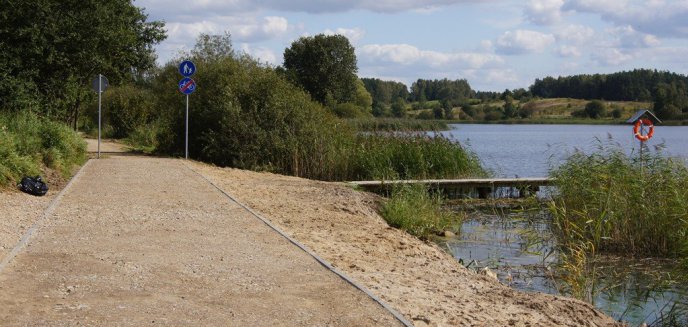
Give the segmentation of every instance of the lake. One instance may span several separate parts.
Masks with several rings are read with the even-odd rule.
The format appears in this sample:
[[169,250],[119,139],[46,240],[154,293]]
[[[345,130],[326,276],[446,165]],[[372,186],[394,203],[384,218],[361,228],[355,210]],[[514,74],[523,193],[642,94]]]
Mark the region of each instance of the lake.
[[[567,295],[566,286],[558,277],[556,243],[550,228],[551,220],[546,211],[528,212],[513,212],[496,208],[490,211],[472,211],[463,223],[459,237],[435,240],[452,253],[460,262],[473,268],[490,267],[495,271],[502,282],[517,289]],[[639,151],[639,142],[632,136],[632,125],[513,125],[457,124],[441,134],[466,145],[479,156],[484,166],[492,171],[495,177],[543,177],[548,175],[550,167],[556,167],[577,149],[589,153],[611,139],[630,154]],[[635,325],[656,321],[671,310],[676,310],[683,320],[688,316],[688,285],[677,283],[672,276],[676,267],[672,263],[653,259],[637,260],[602,257],[588,269],[598,272],[591,277],[587,300],[603,311],[617,319],[621,319]],[[650,151],[657,151],[659,146],[664,155],[688,159],[688,126],[657,126],[653,138],[646,142]],[[465,213],[465,207],[455,209]]]
[[[441,134],[468,146],[479,156],[485,167],[493,171],[495,177],[546,177],[551,166],[556,166],[576,150],[591,152],[600,144],[598,140],[605,142],[609,137],[629,152],[639,150],[639,142],[632,136],[632,125],[509,125],[487,124],[451,124],[451,130],[440,132]],[[646,143],[655,152],[654,146],[663,146],[667,155],[688,159],[688,126],[656,126],[654,137]]]

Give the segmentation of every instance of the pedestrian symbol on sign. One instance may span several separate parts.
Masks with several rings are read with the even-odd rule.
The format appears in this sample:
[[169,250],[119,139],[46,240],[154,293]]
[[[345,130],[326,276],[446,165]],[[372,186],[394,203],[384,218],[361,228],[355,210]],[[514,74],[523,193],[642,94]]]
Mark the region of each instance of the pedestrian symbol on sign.
[[195,66],[192,61],[186,60],[179,65],[179,73],[185,77],[189,77],[193,75],[195,72]]

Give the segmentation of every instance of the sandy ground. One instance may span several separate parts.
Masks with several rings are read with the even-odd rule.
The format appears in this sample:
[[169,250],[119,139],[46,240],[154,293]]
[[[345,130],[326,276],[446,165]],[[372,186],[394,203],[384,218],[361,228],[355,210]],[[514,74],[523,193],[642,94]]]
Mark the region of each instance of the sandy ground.
[[29,228],[43,215],[43,213],[57,193],[57,190],[50,190],[48,194],[42,197],[38,197],[15,191],[6,190],[0,192],[0,260],[6,256]]
[[[336,183],[325,183],[272,174],[220,168],[178,160],[115,156],[90,164],[28,246],[0,275],[0,322],[4,325],[149,325],[393,325],[397,322],[367,297],[330,273],[320,274],[324,268],[302,253],[294,259],[291,245],[271,232],[247,222],[257,220],[221,195],[185,166],[197,171],[253,209],[371,291],[418,326],[611,326],[617,323],[588,304],[576,300],[541,294],[521,293],[467,270],[441,249],[388,226],[375,212],[380,198]],[[0,192],[0,258],[4,257],[26,230],[39,219],[58,189],[52,190],[48,196],[39,198],[16,192]],[[297,270],[297,277],[278,278],[273,275],[288,275]],[[124,151],[116,144],[111,152]],[[248,243],[248,248],[237,247],[237,243]],[[359,313],[361,306],[371,311]]]
[[512,289],[488,277],[467,270],[448,254],[433,244],[426,243],[391,227],[374,211],[379,199],[373,195],[356,191],[342,184],[320,182],[266,173],[258,173],[233,169],[221,169],[193,162],[191,166],[243,203],[248,205],[282,229],[369,289],[418,326],[609,326],[620,325],[591,305],[577,300],[549,295],[523,293]]
[[[106,159],[92,160],[66,191],[59,204],[24,249],[4,269],[0,265],[0,326],[74,326],[78,325],[119,326],[167,325],[172,326],[399,326],[399,322],[378,303],[327,269],[213,187],[180,160],[114,156]],[[20,194],[1,194],[0,198],[23,204],[35,200]],[[14,212],[3,203],[2,213]],[[36,212],[43,203],[36,204]]]

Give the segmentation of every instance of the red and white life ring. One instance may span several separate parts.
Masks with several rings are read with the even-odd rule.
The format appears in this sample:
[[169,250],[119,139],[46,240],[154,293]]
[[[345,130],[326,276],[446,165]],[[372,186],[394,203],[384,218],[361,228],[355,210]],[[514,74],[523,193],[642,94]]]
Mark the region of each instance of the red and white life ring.
[[[647,119],[641,119],[637,120],[634,126],[633,133],[637,139],[641,141],[642,142],[644,142],[648,140],[653,137],[654,131],[654,126],[651,120]],[[641,132],[641,128],[642,126],[649,127],[649,131],[645,136]]]

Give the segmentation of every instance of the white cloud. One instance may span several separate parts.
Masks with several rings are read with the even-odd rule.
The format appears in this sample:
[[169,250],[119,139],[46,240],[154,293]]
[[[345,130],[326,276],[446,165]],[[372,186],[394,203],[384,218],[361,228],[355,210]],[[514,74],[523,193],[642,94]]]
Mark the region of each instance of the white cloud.
[[359,41],[363,38],[365,34],[365,30],[358,28],[349,29],[343,28],[338,28],[335,30],[326,29],[323,33],[326,35],[336,35],[334,34],[342,35],[348,38],[350,42],[354,45],[358,44]]
[[688,38],[688,1],[683,0],[679,1],[651,0],[646,1],[638,0],[609,0],[605,1],[593,0],[568,0],[562,8],[568,10],[579,12],[597,14],[603,19],[609,21],[618,26],[631,26],[637,31],[662,37],[673,37]]
[[573,10],[581,12],[604,13],[613,12],[617,12],[625,10],[628,5],[628,0],[606,0],[602,1],[598,0],[568,0],[563,6],[563,10]]
[[410,65],[418,65],[435,68],[444,67],[478,68],[493,64],[500,64],[504,61],[498,56],[491,54],[468,52],[442,52],[421,50],[414,46],[406,44],[386,44],[384,45],[372,44],[360,47],[357,54],[359,61],[374,63],[380,63],[409,66]]
[[154,12],[162,17],[178,16],[176,17],[190,16],[203,17],[199,15],[211,13],[226,13],[230,12],[239,14],[264,10],[315,13],[334,13],[361,10],[383,13],[392,13],[410,11],[432,12],[438,8],[464,3],[480,3],[480,0],[349,0],[322,0],[318,1],[306,0],[202,0],[183,5],[183,10],[181,10],[179,2],[170,0],[137,0],[135,5],[147,8],[147,12]]
[[496,42],[496,48],[498,53],[507,54],[507,55],[522,54],[544,51],[546,47],[555,42],[555,37],[551,34],[539,33],[541,32],[526,30],[517,30],[515,31],[508,31],[498,38]]
[[658,46],[661,42],[654,36],[649,34],[638,32],[630,26],[623,26],[625,27],[620,27],[609,30],[611,36],[617,40],[616,42],[620,47],[625,48],[631,49],[636,48],[645,48]]
[[620,49],[614,48],[604,48],[598,49],[591,55],[592,60],[603,66],[619,66],[630,61],[634,59],[633,55],[625,52]]
[[564,57],[579,57],[582,55],[580,50],[577,47],[573,46],[566,45],[562,45],[556,51],[559,56]]
[[181,40],[195,40],[198,35],[202,33],[209,34],[221,34],[227,31],[231,34],[234,40],[246,42],[254,42],[272,39],[280,36],[286,33],[289,29],[289,25],[286,18],[280,17],[268,16],[261,19],[253,17],[240,18],[234,17],[214,17],[213,20],[202,20],[197,22],[189,23],[174,22],[165,24],[168,32],[168,39],[174,42]]
[[241,51],[262,62],[275,66],[279,65],[281,62],[281,60],[278,61],[277,55],[270,49],[265,47],[254,47],[246,43],[241,43]]
[[551,25],[560,22],[562,17],[561,7],[563,6],[565,0],[531,0],[525,10],[526,17],[533,23],[541,25]]
[[559,42],[568,42],[574,44],[580,45],[588,43],[595,38],[595,31],[591,28],[586,26],[580,25],[568,25],[564,27],[557,29],[554,34]]
[[295,11],[313,13],[324,13],[341,12],[357,10],[364,10],[383,13],[392,13],[408,11],[432,11],[438,8],[463,3],[479,3],[479,0],[357,0],[353,1],[349,0],[322,0],[318,1],[306,0],[293,0],[289,1],[279,0],[253,0],[258,4],[265,8],[289,11]]
[[[393,80],[401,81],[409,85],[418,78],[431,79],[440,79],[444,78],[455,79],[468,79],[472,86],[484,89],[491,83],[498,83],[502,81],[513,82],[513,78],[503,68],[505,61],[499,56],[491,53],[469,52],[444,52],[424,50],[408,44],[370,44],[362,46],[357,49],[357,56],[359,64],[359,75],[364,76],[370,76],[379,78],[394,77]],[[515,83],[509,84],[515,86]]]
[[267,16],[269,17],[264,17],[262,21],[252,18],[235,20],[234,24],[226,27],[235,39],[239,41],[254,42],[276,38],[284,34],[288,31],[289,25],[286,18],[281,17]]

